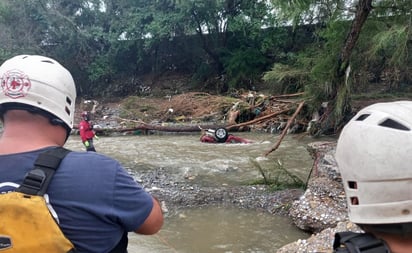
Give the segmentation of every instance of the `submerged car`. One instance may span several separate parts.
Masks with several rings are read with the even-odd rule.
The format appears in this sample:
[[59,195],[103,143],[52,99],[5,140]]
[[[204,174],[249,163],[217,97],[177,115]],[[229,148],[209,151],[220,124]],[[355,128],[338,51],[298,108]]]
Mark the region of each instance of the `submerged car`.
[[216,129],[202,129],[202,134],[200,138],[201,143],[202,142],[211,143],[242,143],[247,144],[252,143],[252,141],[244,138],[233,135],[228,133],[227,129],[223,128],[218,128]]

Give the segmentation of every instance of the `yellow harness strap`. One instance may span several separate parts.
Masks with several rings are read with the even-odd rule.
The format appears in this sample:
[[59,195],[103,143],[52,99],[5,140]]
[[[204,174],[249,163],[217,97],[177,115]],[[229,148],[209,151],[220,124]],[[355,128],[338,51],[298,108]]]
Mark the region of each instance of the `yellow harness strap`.
[[51,179],[60,162],[69,151],[63,148],[56,148],[40,154],[35,163],[35,168],[30,171],[17,191],[4,194],[0,194],[0,252],[10,253],[14,252],[51,253],[62,253],[75,252],[74,246],[64,235],[49,210],[44,196]]

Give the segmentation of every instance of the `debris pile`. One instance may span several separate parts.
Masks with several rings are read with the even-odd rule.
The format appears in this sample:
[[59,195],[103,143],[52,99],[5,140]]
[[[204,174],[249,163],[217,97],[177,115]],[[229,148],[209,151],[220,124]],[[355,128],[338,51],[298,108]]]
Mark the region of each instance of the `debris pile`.
[[[117,103],[106,104],[95,100],[87,100],[80,103],[78,112],[86,110],[91,111],[94,115],[93,120],[101,132],[128,132],[138,130],[177,131],[198,131],[202,128],[226,127],[231,131],[247,131],[251,130],[262,131],[274,134],[282,133],[287,127],[287,133],[300,133],[306,131],[311,118],[307,118],[301,93],[288,95],[271,96],[250,92],[240,93],[235,96],[219,96],[201,92],[190,92],[187,93],[159,98],[143,97],[128,97]],[[295,113],[301,103],[303,107],[297,114]]]

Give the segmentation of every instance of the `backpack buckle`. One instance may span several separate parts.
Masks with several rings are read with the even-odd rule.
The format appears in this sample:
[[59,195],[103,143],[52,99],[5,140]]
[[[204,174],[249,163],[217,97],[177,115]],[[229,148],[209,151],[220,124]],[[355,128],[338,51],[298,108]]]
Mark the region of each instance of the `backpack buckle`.
[[24,193],[31,194],[35,194],[40,191],[44,183],[46,178],[46,174],[43,170],[39,169],[34,169],[30,171],[29,171],[20,187],[19,191]]

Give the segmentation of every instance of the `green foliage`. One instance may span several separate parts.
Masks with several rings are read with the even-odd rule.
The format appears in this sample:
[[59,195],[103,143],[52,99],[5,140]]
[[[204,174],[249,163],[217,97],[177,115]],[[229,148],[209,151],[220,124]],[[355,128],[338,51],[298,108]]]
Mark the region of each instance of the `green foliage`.
[[330,22],[326,29],[322,30],[319,35],[322,41],[319,45],[319,50],[312,52],[314,64],[311,70],[311,81],[307,86],[316,86],[308,89],[309,93],[312,89],[316,93],[309,94],[309,96],[326,101],[329,96],[334,92],[335,86],[334,80],[338,63],[339,53],[343,43],[346,34],[348,30],[349,23],[339,21],[337,22]]
[[278,7],[276,8],[280,9],[279,14],[281,19],[286,21],[291,21],[294,26],[303,22],[303,18],[305,15],[304,13],[310,9],[311,0],[292,0],[294,1],[286,0],[271,0],[272,5]]
[[296,66],[288,65],[280,63],[275,63],[273,67],[270,71],[264,73],[263,80],[267,83],[272,86],[273,93],[281,93],[279,94],[288,93],[294,93],[303,90],[304,86],[307,82],[309,74],[308,70],[300,66]]
[[0,48],[0,62],[3,62],[13,56],[13,52],[8,51],[4,49]]
[[263,54],[255,48],[241,48],[237,49],[225,56],[223,60],[226,72],[228,76],[229,82],[229,88],[247,88],[251,89],[251,85],[253,84],[253,80],[257,79],[262,71],[263,67],[266,66],[266,60]]
[[[410,73],[407,67],[411,61],[406,59],[410,50],[406,41],[410,40],[406,27],[410,27],[410,13],[406,13],[412,6],[404,1],[396,1],[389,4],[385,1],[376,2],[374,6],[377,12],[372,12],[372,16],[364,26],[360,37],[351,53],[349,77],[340,77],[337,71],[340,66],[340,55],[349,32],[354,13],[351,13],[350,8],[355,7],[344,1],[326,1],[323,5],[319,5],[317,1],[308,0],[294,1],[273,0],[272,3],[280,8],[283,15],[295,24],[313,19],[325,26],[318,31],[318,40],[309,47],[297,53],[298,60],[292,58],[284,63],[276,62],[271,71],[265,73],[264,80],[282,87],[282,81],[287,81],[286,77],[296,77],[301,73],[309,73],[304,80],[305,86],[305,91],[310,108],[316,109],[319,104],[332,98],[336,101],[332,101],[334,112],[327,121],[339,123],[345,113],[350,111],[350,103],[349,99],[352,93],[353,87],[366,86],[373,79],[379,81],[379,76],[372,77],[369,73],[381,69],[383,73],[387,73],[384,69],[393,70],[388,73]],[[410,80],[410,78],[392,74],[391,79]],[[398,8],[387,8],[395,4]],[[308,59],[306,63],[301,59]]]
[[214,72],[210,65],[205,63],[200,63],[200,64],[197,68],[193,76],[193,79],[201,81],[206,81]]
[[91,81],[95,81],[105,79],[103,78],[107,78],[112,74],[113,74],[110,68],[109,61],[109,59],[105,56],[100,56],[95,59],[95,61],[90,64],[87,68],[88,76]]
[[262,168],[258,162],[254,159],[250,159],[250,161],[254,167],[258,169],[263,179],[255,181],[253,184],[261,184],[268,185],[274,190],[280,190],[290,188],[305,188],[305,182],[295,175],[284,168],[282,162],[278,159],[273,168]]
[[41,50],[39,46],[44,39],[47,26],[44,15],[42,14],[42,10],[33,1],[27,0],[14,1],[10,0],[5,0],[0,2],[0,44],[3,49],[14,53],[13,54],[26,52],[27,53],[40,52]]
[[396,25],[388,29],[380,32],[376,34],[373,38],[374,43],[369,52],[371,55],[375,55],[379,53],[384,54],[387,52],[393,52],[390,59],[390,62],[397,65],[404,62],[404,58],[407,57],[408,29],[408,27],[399,25]]
[[[387,82],[390,89],[398,89],[411,87],[411,17],[412,1],[402,0],[382,0],[373,2],[373,10],[365,23],[350,60],[351,71],[348,80],[335,80],[339,56],[350,27],[357,1],[333,0],[322,1],[312,0],[272,0],[268,1],[230,0],[161,0],[157,1],[137,0],[63,0],[59,1],[45,0],[1,0],[0,5],[0,61],[18,53],[34,53],[48,55],[62,62],[74,74],[80,95],[94,96],[112,91],[116,80],[123,80],[148,73],[158,76],[169,71],[191,74],[207,88],[223,92],[230,88],[250,88],[262,78],[277,92],[292,92],[304,90],[313,108],[339,91],[336,105],[344,105],[347,96],[354,91],[362,91],[375,82]],[[124,87],[115,87],[118,91]]]

